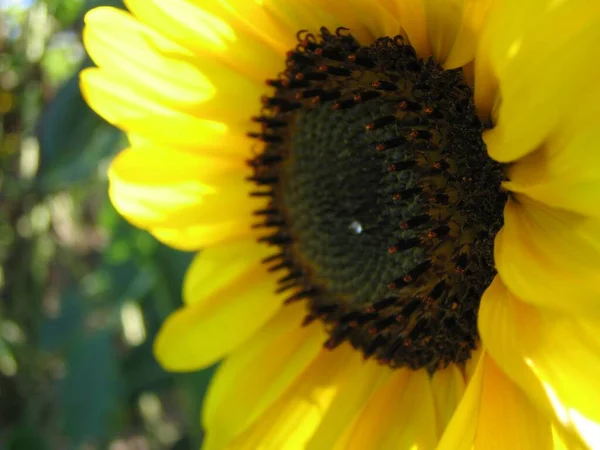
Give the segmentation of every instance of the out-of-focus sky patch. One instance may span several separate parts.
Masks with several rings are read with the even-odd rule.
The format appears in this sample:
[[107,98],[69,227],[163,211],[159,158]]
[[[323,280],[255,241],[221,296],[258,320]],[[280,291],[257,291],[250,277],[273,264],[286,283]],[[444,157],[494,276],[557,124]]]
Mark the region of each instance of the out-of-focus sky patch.
[[7,9],[13,7],[25,9],[30,7],[33,3],[34,0],[0,0],[0,10],[5,9]]

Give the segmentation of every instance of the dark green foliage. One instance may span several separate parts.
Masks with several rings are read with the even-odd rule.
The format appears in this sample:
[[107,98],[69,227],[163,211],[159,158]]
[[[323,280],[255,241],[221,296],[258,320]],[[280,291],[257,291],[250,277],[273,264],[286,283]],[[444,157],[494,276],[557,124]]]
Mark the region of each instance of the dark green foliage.
[[[152,449],[175,448],[182,450],[200,447],[201,437],[199,422],[200,405],[213,369],[193,374],[169,374],[162,370],[152,355],[152,342],[165,316],[180,306],[182,276],[193,255],[172,250],[125,222],[108,203],[105,168],[112,157],[127,144],[122,133],[105,122],[87,107],[78,89],[77,71],[90,61],[69,61],[49,43],[59,34],[69,37],[63,55],[78,47],[84,11],[96,5],[122,6],[122,2],[107,0],[41,0],[29,8],[13,7],[2,14],[3,25],[10,27],[9,38],[0,45],[2,70],[12,70],[14,83],[0,85],[0,448],[10,450],[103,449],[118,441],[126,444],[141,443]],[[35,57],[27,56],[26,50],[34,40],[47,50]],[[35,13],[39,23],[30,21]]]

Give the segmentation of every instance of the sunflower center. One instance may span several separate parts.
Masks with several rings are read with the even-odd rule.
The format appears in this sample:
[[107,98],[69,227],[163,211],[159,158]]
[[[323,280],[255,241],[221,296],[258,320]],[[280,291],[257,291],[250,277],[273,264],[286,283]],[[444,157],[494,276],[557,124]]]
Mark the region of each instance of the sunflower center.
[[379,39],[369,47],[362,46],[343,28],[333,34],[323,28],[318,36],[300,32],[298,46],[288,53],[285,72],[267,83],[275,88],[275,95],[263,98],[262,114],[254,119],[262,124],[262,132],[249,134],[265,143],[263,151],[248,162],[254,171],[250,179],[260,187],[251,195],[269,197],[269,205],[255,214],[261,218],[256,227],[267,230],[260,241],[279,247],[279,252],[266,261],[271,271],[284,270],[277,290],[290,292],[288,302],[306,300],[308,311],[304,324],[319,319],[325,323],[330,336],[324,346],[331,349],[346,341],[365,355],[393,367],[427,368],[431,371],[467,360],[477,343],[477,313],[480,297],[494,276],[493,257],[493,237],[502,225],[502,211],[506,199],[499,186],[504,172],[487,156],[481,133],[483,128],[474,111],[471,88],[464,82],[461,70],[445,71],[432,60],[419,60],[413,48],[400,37]]

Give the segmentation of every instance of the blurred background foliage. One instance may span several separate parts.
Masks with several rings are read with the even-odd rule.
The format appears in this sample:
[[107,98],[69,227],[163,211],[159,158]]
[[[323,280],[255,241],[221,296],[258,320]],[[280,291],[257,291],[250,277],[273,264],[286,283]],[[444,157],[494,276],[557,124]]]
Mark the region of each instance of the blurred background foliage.
[[118,216],[107,200],[106,168],[111,158],[126,145],[123,135],[87,108],[78,89],[77,71],[90,64],[80,41],[84,12],[97,5],[123,6],[118,0],[0,0],[0,448],[9,450],[82,449],[198,449],[202,438],[199,423],[200,405],[212,370],[191,374],[168,374],[159,367],[152,356],[152,342],[163,318],[180,305],[181,280],[192,255],[165,248],[146,233],[133,228]]

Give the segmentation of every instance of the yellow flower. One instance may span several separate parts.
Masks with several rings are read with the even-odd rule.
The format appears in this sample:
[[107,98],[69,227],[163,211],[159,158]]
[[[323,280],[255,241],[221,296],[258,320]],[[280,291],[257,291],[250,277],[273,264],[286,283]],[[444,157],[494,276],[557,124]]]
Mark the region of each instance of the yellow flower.
[[110,169],[110,197],[120,213],[167,244],[186,250],[202,250],[189,268],[183,288],[185,306],[167,319],[154,346],[159,360],[169,370],[196,370],[225,358],[212,382],[201,419],[207,431],[205,448],[291,449],[488,448],[571,448],[600,447],[600,237],[599,64],[595,55],[600,36],[600,4],[589,0],[350,0],[345,2],[318,0],[125,0],[129,12],[99,7],[86,15],[85,46],[98,66],[81,73],[82,94],[100,115],[127,132],[132,146],[115,158]]

